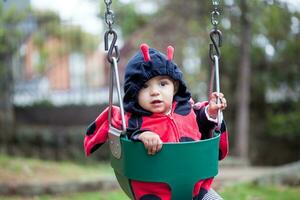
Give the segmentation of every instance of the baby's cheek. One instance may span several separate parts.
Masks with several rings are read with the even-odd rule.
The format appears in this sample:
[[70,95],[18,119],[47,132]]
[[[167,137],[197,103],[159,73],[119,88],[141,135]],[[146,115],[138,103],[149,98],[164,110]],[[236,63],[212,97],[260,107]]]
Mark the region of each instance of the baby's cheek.
[[173,105],[169,102],[165,102],[165,107],[168,112],[171,108],[171,105]]
[[170,107],[171,104],[167,101],[165,101],[165,105],[166,107]]

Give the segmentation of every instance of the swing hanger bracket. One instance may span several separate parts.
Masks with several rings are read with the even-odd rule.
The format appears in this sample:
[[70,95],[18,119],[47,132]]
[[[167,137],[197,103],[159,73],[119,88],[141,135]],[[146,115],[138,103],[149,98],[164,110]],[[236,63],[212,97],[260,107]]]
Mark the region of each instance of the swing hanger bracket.
[[221,56],[220,46],[221,48],[222,44],[222,32],[218,29],[212,29],[210,33],[210,38],[212,42],[209,47],[209,54],[211,61],[215,62],[215,56],[217,56],[219,60]]
[[[104,39],[105,51],[109,50],[108,51],[107,56],[108,61],[112,64],[113,64],[113,60],[112,57],[115,57],[117,59],[117,63],[119,61],[120,57],[120,55],[118,47],[116,44],[117,40],[118,37],[116,32],[112,29],[107,31],[106,31],[104,35]],[[109,36],[112,35],[112,40],[109,47]]]

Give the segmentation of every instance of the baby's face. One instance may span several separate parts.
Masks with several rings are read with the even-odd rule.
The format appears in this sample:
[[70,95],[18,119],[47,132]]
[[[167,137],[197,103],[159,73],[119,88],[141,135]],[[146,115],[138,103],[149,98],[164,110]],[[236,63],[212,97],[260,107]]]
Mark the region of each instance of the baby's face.
[[166,114],[170,112],[172,104],[174,94],[176,93],[175,88],[174,81],[170,78],[167,76],[155,76],[146,82],[142,88],[140,90],[138,96],[138,102],[140,106],[144,109],[153,113],[162,113]]

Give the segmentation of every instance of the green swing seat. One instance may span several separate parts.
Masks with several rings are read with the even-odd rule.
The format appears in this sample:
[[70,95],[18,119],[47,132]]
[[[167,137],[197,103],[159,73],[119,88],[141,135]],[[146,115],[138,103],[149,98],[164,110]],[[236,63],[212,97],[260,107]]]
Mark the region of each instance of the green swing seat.
[[121,187],[130,199],[134,199],[129,182],[129,180],[136,180],[148,182],[162,182],[166,183],[170,186],[172,193],[172,200],[192,200],[192,192],[195,184],[200,180],[216,176],[218,172],[219,144],[220,138],[220,134],[215,132],[214,137],[209,139],[191,142],[175,143],[164,143],[162,150],[153,156],[147,154],[144,145],[140,142],[135,142],[130,140],[123,136],[120,137],[121,153],[119,159],[111,154],[111,165],[115,172],[116,177]]

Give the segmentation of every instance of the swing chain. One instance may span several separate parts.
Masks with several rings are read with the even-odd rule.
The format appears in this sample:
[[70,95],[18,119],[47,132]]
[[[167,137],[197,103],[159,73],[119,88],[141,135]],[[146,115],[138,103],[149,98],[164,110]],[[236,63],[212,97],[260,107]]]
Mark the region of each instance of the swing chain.
[[217,28],[217,26],[219,23],[218,19],[220,15],[219,9],[220,1],[221,0],[212,0],[213,7],[214,7],[212,12],[211,15],[211,22],[213,26],[214,24],[214,28]]
[[219,9],[220,4],[220,0],[212,0],[213,8],[213,9],[211,13],[211,22],[213,26],[213,28],[210,33],[210,38],[212,42],[210,45],[209,54],[211,61],[215,62],[215,55],[219,59],[221,55],[220,48],[222,44],[222,33],[218,28],[220,14]]
[[105,17],[105,21],[109,28],[109,30],[112,30],[112,26],[114,23],[114,14],[112,10],[111,9],[112,0],[104,0],[104,2],[106,6]]
[[[111,9],[112,0],[104,0],[105,6],[106,4],[105,21],[108,27],[108,29],[105,33],[104,35],[104,39],[105,51],[109,50],[108,51],[107,58],[110,63],[113,64],[113,57],[115,57],[118,63],[120,56],[120,55],[118,47],[116,44],[118,36],[115,30],[113,30],[112,26],[114,23],[114,14],[112,10]],[[110,46],[108,45],[109,43],[109,37],[111,34],[113,38],[112,39]],[[113,54],[115,50],[115,56]]]
[[[221,54],[220,49],[220,48],[222,44],[222,33],[218,28],[220,14],[219,9],[220,4],[220,0],[212,0],[213,9],[211,13],[211,22],[213,26],[213,28],[210,32],[210,38],[212,43],[210,43],[209,48],[209,54],[210,58],[213,63],[211,70],[211,74],[209,91],[209,95],[211,94],[213,89],[214,83],[215,81],[215,88],[218,95],[220,92],[219,68],[219,62]],[[222,111],[218,109],[217,120],[217,125],[215,129],[215,131],[219,131],[221,127],[221,119]],[[215,103],[219,104],[221,99],[217,98],[217,102]]]

